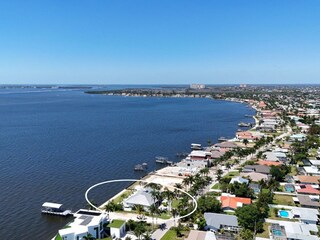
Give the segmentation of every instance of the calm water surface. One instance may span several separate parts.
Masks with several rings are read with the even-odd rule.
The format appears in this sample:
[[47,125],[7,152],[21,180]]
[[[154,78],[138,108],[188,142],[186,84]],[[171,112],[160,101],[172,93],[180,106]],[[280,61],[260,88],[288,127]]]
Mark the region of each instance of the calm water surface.
[[[51,239],[63,225],[72,220],[59,217],[48,217],[40,214],[40,209],[43,202],[48,201],[63,203],[66,208],[74,210],[85,207],[84,191],[93,184],[104,180],[122,178],[139,178],[144,174],[132,171],[135,164],[147,162],[151,171],[157,167],[154,161],[156,155],[165,156],[175,161],[175,153],[188,151],[192,142],[205,144],[209,138],[214,142],[221,136],[231,137],[238,128],[237,124],[241,121],[254,121],[244,117],[245,114],[254,114],[253,110],[241,104],[207,99],[145,98],[136,98],[85,94],[80,91],[49,91],[12,89],[8,90],[2,89],[0,93],[0,198],[0,235],[6,239]],[[97,204],[105,201],[126,185],[125,183],[98,188],[91,196]]]

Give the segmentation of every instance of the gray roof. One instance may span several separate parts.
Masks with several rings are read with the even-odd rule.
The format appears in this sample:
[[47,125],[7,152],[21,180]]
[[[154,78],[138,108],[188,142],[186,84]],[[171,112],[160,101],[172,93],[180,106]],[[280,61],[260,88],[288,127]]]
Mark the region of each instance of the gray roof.
[[243,169],[251,169],[255,171],[256,172],[260,173],[269,174],[271,168],[269,166],[261,165],[247,165],[243,167],[245,168]]
[[305,208],[295,207],[297,208],[293,208],[291,211],[294,215],[298,215],[300,219],[304,220],[317,221],[318,219],[318,211],[317,209]]
[[297,195],[297,197],[301,205],[316,207],[320,207],[320,203],[315,201],[312,201],[312,200],[309,196],[305,195]]
[[143,191],[139,191],[129,197],[125,202],[127,204],[140,205],[148,207],[155,203],[155,202],[151,194],[147,192]]
[[224,225],[238,227],[238,221],[236,216],[226,214],[210,213],[204,213],[204,217],[208,226],[212,226],[215,228],[219,229],[221,225]]

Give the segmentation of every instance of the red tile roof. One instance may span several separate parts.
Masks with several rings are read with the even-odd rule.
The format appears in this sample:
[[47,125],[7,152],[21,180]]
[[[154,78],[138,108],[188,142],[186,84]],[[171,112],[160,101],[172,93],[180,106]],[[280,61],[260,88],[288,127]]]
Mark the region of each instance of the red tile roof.
[[314,194],[320,194],[320,191],[314,188],[310,185],[305,185],[301,184],[303,185],[299,185],[301,189],[299,189],[295,190],[299,193]]
[[273,166],[279,166],[284,165],[280,162],[270,161],[263,160],[259,160],[257,163],[260,165]]
[[226,196],[221,196],[220,199],[222,207],[222,208],[226,208],[237,209],[238,205],[239,207],[238,203],[247,204],[251,204],[251,199],[249,198],[234,197]]

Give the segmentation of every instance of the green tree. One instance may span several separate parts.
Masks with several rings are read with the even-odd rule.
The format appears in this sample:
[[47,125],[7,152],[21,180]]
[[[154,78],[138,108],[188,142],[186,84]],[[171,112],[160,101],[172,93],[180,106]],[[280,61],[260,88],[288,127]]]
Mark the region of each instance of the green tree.
[[220,169],[219,168],[216,172],[218,182],[220,180],[223,173],[224,172]]
[[207,225],[204,217],[202,216],[199,218],[198,218],[196,222],[197,222],[198,228],[200,230],[204,230],[204,229],[206,226]]
[[139,239],[140,239],[142,235],[146,232],[146,228],[144,224],[145,223],[140,222],[135,228],[134,231],[134,235]]
[[263,228],[263,217],[257,207],[253,204],[249,205],[246,205],[240,208],[236,209],[236,216],[238,217],[238,221],[240,226],[246,229],[248,229],[254,232],[261,231]]
[[280,182],[283,181],[286,174],[287,173],[279,168],[280,167],[275,166],[271,166],[270,173],[275,180]]
[[91,235],[93,234],[87,233],[87,235],[82,237],[84,240],[94,240],[95,238]]
[[157,214],[158,208],[154,205],[156,204],[153,204],[149,207],[149,211],[151,215],[152,219],[152,231],[154,228],[154,216],[156,212]]
[[199,198],[197,202],[198,203],[198,207],[197,210],[202,214],[206,212],[211,212],[218,213],[222,212],[221,205],[220,201],[219,201],[213,196],[208,195],[204,195]]
[[252,240],[254,239],[253,232],[251,230],[247,229],[242,229],[240,232],[240,239],[243,240]]

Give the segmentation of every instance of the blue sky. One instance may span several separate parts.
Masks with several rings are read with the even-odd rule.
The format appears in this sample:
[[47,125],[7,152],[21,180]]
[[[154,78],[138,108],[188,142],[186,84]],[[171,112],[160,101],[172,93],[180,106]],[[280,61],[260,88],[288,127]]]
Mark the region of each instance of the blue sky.
[[93,0],[19,1],[11,0],[0,2],[0,83],[22,84],[27,83],[43,84],[52,83],[114,84],[195,83],[222,84],[245,83],[320,83],[320,0],[261,0],[257,1],[217,0],[200,1],[178,0]]

